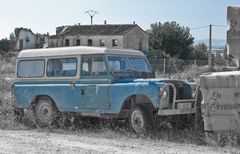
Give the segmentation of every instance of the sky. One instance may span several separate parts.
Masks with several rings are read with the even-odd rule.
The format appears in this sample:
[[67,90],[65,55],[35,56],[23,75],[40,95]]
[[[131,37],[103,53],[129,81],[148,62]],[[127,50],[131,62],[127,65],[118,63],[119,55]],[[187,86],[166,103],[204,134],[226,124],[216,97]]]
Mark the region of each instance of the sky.
[[[134,20],[143,30],[150,29],[150,23],[160,22],[163,23],[169,21],[175,21],[182,26],[192,29],[199,27],[211,25],[216,25],[227,26],[227,6],[240,6],[240,0],[117,0],[41,0],[1,0],[0,9],[0,39],[6,37],[8,38],[10,33],[13,32],[16,27],[30,28],[34,33],[45,33],[49,32],[51,36],[55,34],[55,29],[57,26],[70,25],[81,23],[83,25],[90,24],[90,17],[85,12],[89,10],[96,10],[99,14],[95,15],[93,19],[93,24],[103,24],[105,19],[108,24],[132,24]],[[191,30],[190,33],[194,36],[196,40],[207,39],[209,36],[209,27],[204,27],[206,28]],[[213,39],[225,39],[227,27],[219,27],[213,26]]]

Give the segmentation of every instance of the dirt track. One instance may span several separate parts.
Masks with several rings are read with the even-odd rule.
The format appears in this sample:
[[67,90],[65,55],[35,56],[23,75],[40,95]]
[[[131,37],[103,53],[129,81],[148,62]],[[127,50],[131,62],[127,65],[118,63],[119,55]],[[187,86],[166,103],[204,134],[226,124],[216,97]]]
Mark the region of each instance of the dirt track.
[[84,130],[82,131],[67,132],[63,130],[54,130],[54,132],[47,130],[0,130],[0,153],[95,153],[132,153],[147,153],[170,154],[178,154],[183,153],[190,154],[203,153],[207,154],[212,153],[228,153],[239,154],[240,150],[232,147],[228,147],[222,148],[217,147],[199,146],[191,144],[177,143],[168,142],[160,140],[155,140],[147,138],[143,138],[131,137],[120,134],[116,132],[111,131],[101,132],[93,132]]

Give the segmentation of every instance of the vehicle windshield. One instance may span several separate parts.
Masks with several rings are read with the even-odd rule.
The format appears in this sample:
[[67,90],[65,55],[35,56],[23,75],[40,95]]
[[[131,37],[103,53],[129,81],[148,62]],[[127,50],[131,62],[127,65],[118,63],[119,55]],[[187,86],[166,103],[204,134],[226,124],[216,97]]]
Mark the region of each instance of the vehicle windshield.
[[146,76],[148,77],[152,77],[152,70],[147,61],[145,57],[124,57],[112,56],[108,56],[108,61],[109,69],[115,76],[128,77],[142,77]]

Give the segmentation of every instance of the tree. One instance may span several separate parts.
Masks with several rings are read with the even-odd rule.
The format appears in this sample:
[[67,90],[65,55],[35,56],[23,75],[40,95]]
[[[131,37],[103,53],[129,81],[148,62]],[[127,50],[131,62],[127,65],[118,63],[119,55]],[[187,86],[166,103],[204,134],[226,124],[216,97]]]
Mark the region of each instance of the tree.
[[10,33],[9,38],[9,42],[10,44],[9,43],[10,50],[14,50],[16,45],[17,39],[14,33],[12,33],[14,32]]
[[16,43],[17,39],[14,33],[12,33],[14,32],[10,33],[9,38],[10,39],[4,38],[0,40],[0,50],[6,52],[11,51],[9,50],[14,50],[15,48]]
[[5,52],[9,51],[10,47],[10,41],[6,38],[2,39],[0,41],[0,50],[4,51]]
[[196,60],[207,60],[208,58],[208,54],[207,47],[205,43],[200,43],[198,44],[193,47],[192,58]]
[[151,24],[150,28],[151,29],[146,31],[149,35],[149,43],[150,51],[153,50],[164,51],[165,53],[166,54],[171,56],[172,57],[176,57],[182,59],[187,59],[191,58],[191,54],[193,49],[193,42],[194,38],[190,33],[190,29],[185,27],[181,26],[175,22],[166,22],[163,24],[159,22],[157,23]]

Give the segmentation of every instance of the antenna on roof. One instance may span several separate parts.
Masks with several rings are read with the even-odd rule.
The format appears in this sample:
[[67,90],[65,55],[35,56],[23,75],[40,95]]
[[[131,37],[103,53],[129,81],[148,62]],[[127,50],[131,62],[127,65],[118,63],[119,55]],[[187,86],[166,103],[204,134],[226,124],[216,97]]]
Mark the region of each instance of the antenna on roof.
[[90,16],[91,20],[91,26],[93,23],[93,19],[94,15],[99,14],[97,11],[93,10],[89,10],[84,13],[87,14]]

